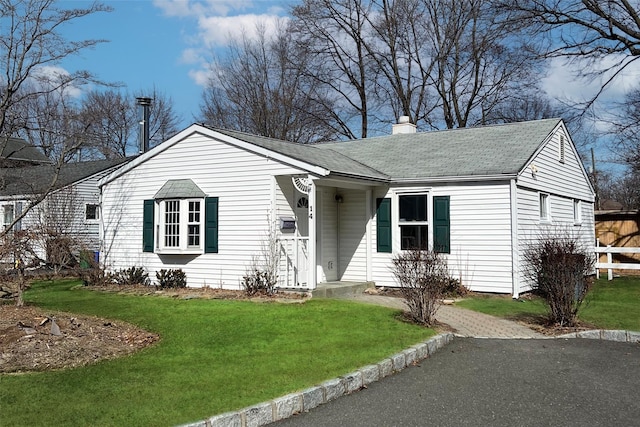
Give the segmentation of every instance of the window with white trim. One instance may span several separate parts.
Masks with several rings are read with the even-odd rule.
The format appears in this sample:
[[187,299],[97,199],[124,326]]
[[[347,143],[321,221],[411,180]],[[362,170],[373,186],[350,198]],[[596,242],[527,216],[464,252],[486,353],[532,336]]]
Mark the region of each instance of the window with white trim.
[[201,225],[201,202],[198,200],[193,200],[188,202],[189,209],[188,216],[189,214],[188,223],[188,233],[187,237],[188,241],[187,245],[190,247],[200,247]]
[[573,203],[573,208],[574,224],[579,226],[582,222],[581,201],[579,200],[574,200]]
[[5,204],[7,205],[3,205],[3,225],[5,229],[13,222],[14,218],[14,205],[12,204]]
[[99,219],[99,209],[97,204],[86,204],[85,207],[85,219],[89,221],[94,221]]
[[540,220],[543,221],[550,221],[550,212],[549,199],[549,195],[544,193],[540,193],[539,198],[539,208]]
[[398,199],[399,205],[399,221],[401,244],[401,250],[416,249],[428,249],[428,194],[407,194],[405,195],[399,195]]
[[157,247],[160,251],[165,250],[176,250],[185,251],[194,250],[198,252],[202,250],[202,200],[198,199],[170,199],[166,200],[157,201],[159,209],[157,232],[158,232]]

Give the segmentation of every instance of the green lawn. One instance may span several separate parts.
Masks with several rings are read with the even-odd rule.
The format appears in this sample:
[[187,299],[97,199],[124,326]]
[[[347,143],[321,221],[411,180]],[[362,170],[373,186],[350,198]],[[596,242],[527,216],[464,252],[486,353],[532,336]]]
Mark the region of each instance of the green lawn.
[[48,309],[95,315],[130,322],[161,335],[161,341],[152,347],[130,356],[76,369],[16,375],[0,375],[0,426],[66,425],[135,426],[168,426],[206,418],[215,414],[247,406],[298,390],[380,360],[402,349],[427,339],[435,332],[396,320],[397,311],[382,307],[332,300],[312,300],[302,304],[286,304],[212,300],[180,300],[157,297],[128,296],[93,292],[79,287],[76,281],[38,283],[24,296],[28,302]]
[[[579,314],[579,319],[601,329],[622,329],[640,331],[640,278],[632,277],[621,277],[611,281],[600,279],[595,284]],[[455,304],[462,307],[497,316],[509,318],[523,318],[542,315],[546,315],[546,306],[540,298],[527,298],[516,300],[502,296],[487,296],[483,295],[464,299]]]

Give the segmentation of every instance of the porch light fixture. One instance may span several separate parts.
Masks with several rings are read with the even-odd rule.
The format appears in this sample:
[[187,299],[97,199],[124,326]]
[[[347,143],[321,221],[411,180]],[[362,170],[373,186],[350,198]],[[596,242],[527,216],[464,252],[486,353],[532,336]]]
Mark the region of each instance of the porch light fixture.
[[338,194],[336,194],[335,197],[335,201],[340,204],[341,203],[343,203],[343,196]]

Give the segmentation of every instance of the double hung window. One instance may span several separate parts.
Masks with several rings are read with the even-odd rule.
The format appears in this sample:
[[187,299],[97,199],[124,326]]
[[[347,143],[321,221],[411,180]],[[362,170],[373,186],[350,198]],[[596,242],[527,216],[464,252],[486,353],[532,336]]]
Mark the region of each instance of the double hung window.
[[540,193],[539,198],[539,211],[540,221],[551,221],[550,212],[549,199],[549,195],[544,193]]
[[413,194],[411,195],[400,195],[398,199],[399,201],[399,220],[401,243],[401,250],[414,249],[428,249],[428,198],[427,194]]
[[180,200],[163,200],[159,202],[161,215],[158,230],[160,234],[158,241],[159,246],[157,249],[201,250],[201,240],[202,231],[201,212],[202,200],[196,200],[182,199]]

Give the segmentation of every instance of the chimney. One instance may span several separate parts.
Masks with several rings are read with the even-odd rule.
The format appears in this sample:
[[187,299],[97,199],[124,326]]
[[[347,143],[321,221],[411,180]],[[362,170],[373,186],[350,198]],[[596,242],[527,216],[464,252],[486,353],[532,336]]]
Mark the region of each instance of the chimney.
[[397,124],[393,124],[392,129],[392,135],[399,134],[411,134],[416,133],[416,125],[411,123],[409,116],[400,116]]
[[140,127],[139,138],[139,152],[142,154],[149,150],[149,126],[150,110],[152,99],[147,97],[136,97],[138,107],[140,106],[141,117],[139,123]]

